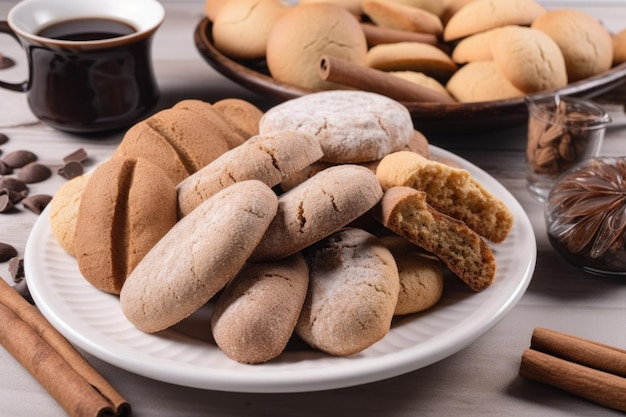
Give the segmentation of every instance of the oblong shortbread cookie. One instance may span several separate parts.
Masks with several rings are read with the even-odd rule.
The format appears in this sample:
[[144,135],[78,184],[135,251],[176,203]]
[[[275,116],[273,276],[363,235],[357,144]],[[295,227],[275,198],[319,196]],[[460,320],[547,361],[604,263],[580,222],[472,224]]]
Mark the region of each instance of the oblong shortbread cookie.
[[285,348],[293,332],[306,296],[309,282],[309,269],[302,253],[297,253],[287,258],[274,262],[247,264],[227,286],[217,299],[211,317],[211,326],[214,339],[222,351],[233,360],[243,363],[262,363],[277,357]]
[[373,207],[382,198],[382,190],[374,173],[366,167],[346,164],[330,167],[316,174],[289,191],[280,196],[277,214],[251,257],[253,261],[275,260],[289,256],[316,242],[350,223]]
[[280,131],[266,135],[261,135],[251,138],[241,145],[228,151],[206,166],[184,180],[177,185],[178,206],[179,216],[182,217],[188,214],[205,200],[224,188],[236,182],[255,179],[260,181],[271,187],[275,186],[290,175],[303,169],[319,159],[324,154],[316,139],[305,133],[297,131]]
[[388,154],[405,146],[413,135],[413,123],[408,109],[401,104],[384,96],[368,92],[340,90],[342,91],[329,91],[311,94],[287,101],[268,110],[261,119],[259,129],[261,135],[282,130],[300,130],[317,138],[324,152],[321,160],[326,162],[347,163],[367,162],[379,159]]
[[394,258],[381,241],[372,234],[356,228],[345,228],[331,235],[305,250],[305,256],[309,265],[310,275],[309,291],[296,326],[296,332],[308,344],[332,355],[343,356],[354,354],[365,349],[386,335],[389,331],[399,291],[399,280],[397,268]]
[[146,332],[155,332],[169,327],[190,315],[221,290],[243,265],[266,230],[277,211],[277,197],[271,188],[259,181],[251,180],[233,184],[207,200],[189,215],[178,222],[148,253],[129,276],[122,288],[120,296],[122,311],[131,323],[140,330]]

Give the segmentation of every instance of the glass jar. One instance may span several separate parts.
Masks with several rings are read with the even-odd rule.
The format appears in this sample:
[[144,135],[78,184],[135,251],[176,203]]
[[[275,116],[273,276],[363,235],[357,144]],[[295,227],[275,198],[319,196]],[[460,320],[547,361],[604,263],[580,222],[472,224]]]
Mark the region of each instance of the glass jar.
[[545,211],[549,239],[554,248],[559,252],[571,263],[581,267],[588,272],[605,275],[626,275],[626,157],[596,157],[583,162],[561,175],[549,193]]

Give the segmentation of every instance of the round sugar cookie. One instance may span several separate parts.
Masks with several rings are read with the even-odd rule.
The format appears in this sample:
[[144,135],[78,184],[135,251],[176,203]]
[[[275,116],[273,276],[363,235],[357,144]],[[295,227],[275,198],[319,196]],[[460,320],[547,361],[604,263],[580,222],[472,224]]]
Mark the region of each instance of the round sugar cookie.
[[568,83],[566,65],[562,52],[557,43],[552,38],[542,31],[526,27],[512,25],[500,28],[496,36],[491,38],[491,49],[494,61],[507,79],[516,87],[526,93],[533,93],[565,87]]
[[208,199],[190,214],[179,221],[147,254],[128,277],[120,293],[121,308],[128,320],[139,330],[150,333],[165,329],[187,317],[207,302],[231,280],[244,264],[267,229],[277,210],[277,196],[270,188],[256,179],[233,184]]
[[520,97],[524,97],[526,94],[510,82],[500,70],[494,61],[477,61],[468,63],[462,67],[451,77],[446,86],[451,95],[456,98],[459,102],[477,102],[507,99]]
[[611,34],[597,19],[581,11],[572,9],[558,9],[549,11],[539,17],[532,23],[531,28],[539,30],[545,33],[556,42],[563,54],[567,71],[568,82],[573,82],[599,74],[610,69],[613,61],[613,51]]
[[400,289],[394,315],[402,315],[415,313],[427,310],[437,304],[443,293],[444,286],[443,265],[439,259],[403,238],[399,236],[385,236],[380,239],[393,255],[398,268],[400,283]]
[[377,160],[388,154],[404,147],[410,140],[413,134],[413,123],[408,109],[400,103],[381,95],[360,91],[337,90],[311,94],[287,101],[268,110],[261,119],[259,127],[260,135],[282,130],[300,130],[318,139],[324,153],[321,161],[340,163],[356,163]]
[[385,336],[389,331],[399,291],[399,278],[396,263],[391,253],[379,239],[366,231],[356,228],[344,228],[308,248],[304,252],[309,267],[310,275],[309,290],[296,326],[296,332],[309,345],[335,356],[346,356],[362,351]]
[[354,15],[342,7],[329,3],[310,3],[295,6],[288,10],[274,25],[267,41],[267,66],[272,77],[278,81],[313,90],[326,90],[340,88],[337,84],[323,80],[319,74],[321,56],[326,55],[342,59],[357,65],[364,65],[367,49],[367,42],[358,20]]
[[484,0],[475,0],[464,5],[453,15],[449,19],[444,29],[443,38],[446,41],[456,40],[474,34],[498,27],[510,25],[519,25],[523,26],[530,25],[535,19],[547,10],[534,0],[506,0],[502,1]]
[[614,65],[618,65],[622,63],[626,62],[626,29],[624,29],[612,36],[613,54],[613,61]]
[[416,7],[386,0],[364,0],[362,4],[363,11],[377,26],[398,30],[425,33],[436,35],[440,35],[443,31],[443,25],[438,15],[426,10]]

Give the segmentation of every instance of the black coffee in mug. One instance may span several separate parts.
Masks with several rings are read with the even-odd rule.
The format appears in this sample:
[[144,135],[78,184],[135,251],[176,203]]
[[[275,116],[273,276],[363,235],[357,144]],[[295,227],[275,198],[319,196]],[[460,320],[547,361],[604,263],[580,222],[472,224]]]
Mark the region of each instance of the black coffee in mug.
[[0,81],[0,87],[26,92],[29,105],[34,115],[43,122],[59,130],[76,133],[99,133],[127,128],[148,114],[158,102],[159,93],[151,63],[151,45],[154,34],[164,18],[164,8],[155,0],[110,0],[106,2],[87,2],[79,0],[22,0],[11,9],[6,22],[0,22],[0,31],[17,38],[26,52],[29,68],[27,80],[19,84]]
[[107,39],[124,36],[134,33],[137,30],[132,26],[124,22],[113,19],[101,18],[78,18],[54,23],[47,26],[40,30],[37,35],[42,37],[60,40],[73,41],[90,41]]

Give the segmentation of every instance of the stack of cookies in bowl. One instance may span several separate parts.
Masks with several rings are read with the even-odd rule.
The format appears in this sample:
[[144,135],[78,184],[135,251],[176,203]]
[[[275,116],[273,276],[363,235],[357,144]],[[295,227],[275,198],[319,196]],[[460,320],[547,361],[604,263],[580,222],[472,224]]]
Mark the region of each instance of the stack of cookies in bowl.
[[431,158],[427,139],[414,129],[409,112],[403,105],[382,95],[358,91],[341,90],[316,93],[287,101],[264,112],[244,100],[227,99],[212,103],[187,99],[130,127],[112,157],[91,172],[70,181],[57,192],[50,205],[51,230],[64,250],[75,257],[82,276],[99,290],[119,296],[122,313],[139,330],[152,333],[172,327],[209,302],[214,307],[208,328],[220,349],[233,360],[244,363],[262,363],[279,356],[294,333],[313,348],[342,357],[362,351],[387,335],[394,317],[425,311],[437,304],[443,293],[444,271],[449,271],[475,292],[488,288],[495,278],[496,264],[490,245],[506,240],[514,218],[502,201],[492,195],[465,170]]

